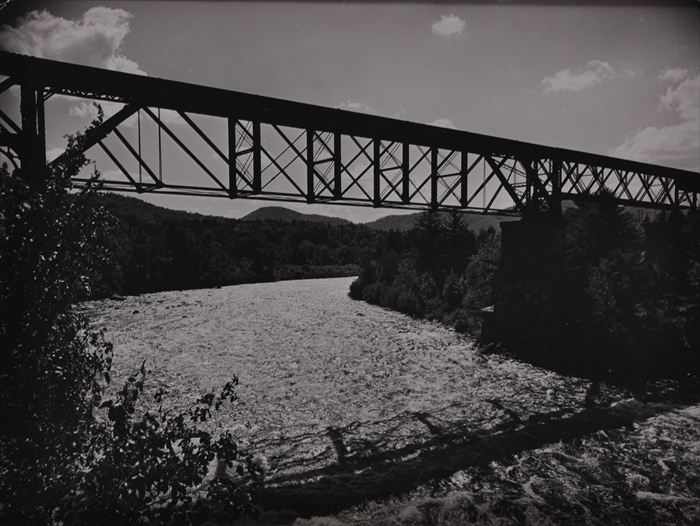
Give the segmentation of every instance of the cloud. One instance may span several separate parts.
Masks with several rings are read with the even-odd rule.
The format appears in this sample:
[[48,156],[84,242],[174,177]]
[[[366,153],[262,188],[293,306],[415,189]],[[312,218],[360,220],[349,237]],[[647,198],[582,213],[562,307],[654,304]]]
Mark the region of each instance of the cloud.
[[639,161],[654,162],[671,162],[688,160],[700,150],[700,129],[697,122],[686,121],[679,124],[661,127],[650,126],[639,131],[626,139],[623,144],[617,147],[612,153],[617,156]]
[[660,100],[662,106],[669,110],[676,111],[683,120],[700,120],[700,74],[693,78],[687,78],[675,86],[669,87]]
[[[125,56],[121,51],[122,44],[130,29],[131,14],[125,10],[102,7],[93,7],[88,10],[77,20],[70,20],[54,15],[47,11],[32,11],[19,20],[17,27],[3,26],[0,30],[0,48],[17,53],[134,74],[147,75],[137,62]],[[72,97],[61,97],[77,103],[68,110],[70,115],[89,120],[94,119],[97,113],[93,103]],[[100,103],[107,118],[122,108],[124,104],[104,101]],[[130,118],[124,124],[131,127],[135,122],[135,118]]]
[[[640,161],[668,163],[700,171],[700,73],[691,79],[685,72],[683,80],[668,88],[660,98],[661,107],[676,114],[678,123],[660,127],[649,126],[638,131],[626,138],[624,142],[612,151],[613,155]],[[668,80],[681,79],[681,74],[670,74]]]
[[7,51],[79,64],[138,74],[146,74],[136,62],[124,56],[119,49],[130,30],[129,21],[133,16],[125,10],[102,7],[93,7],[85,12],[80,20],[70,20],[56,16],[47,11],[32,11],[20,20],[17,27],[3,26],[0,32],[0,46]]
[[463,33],[466,26],[465,20],[453,14],[442,15],[440,19],[432,24],[432,33],[436,35],[447,37]]
[[338,109],[360,113],[373,114],[377,115],[378,113],[374,108],[364,103],[350,100],[346,100],[339,104],[334,107]]
[[688,69],[678,68],[671,68],[667,69],[660,74],[658,78],[664,81],[675,82],[673,83],[679,82],[683,80],[687,77],[688,73]]
[[608,62],[597,60],[591,60],[585,66],[574,71],[568,68],[560,71],[551,76],[545,77],[541,82],[544,87],[544,93],[553,93],[565,91],[577,92],[601,83],[605,80],[613,79],[617,74],[615,70]]
[[[123,103],[104,101],[87,101],[81,100],[69,109],[69,115],[91,122],[97,118],[98,115],[97,102],[102,108],[105,120],[124,107]],[[160,120],[167,125],[187,125],[176,111],[166,109],[162,109],[160,115]],[[138,117],[136,113],[123,121],[119,126],[134,127],[137,125]],[[141,114],[142,123],[145,121],[153,122],[143,111]],[[157,115],[157,110],[153,108],[153,113]],[[70,97],[73,101],[77,99]]]
[[446,128],[454,129],[458,129],[457,128],[451,120],[446,118],[439,118],[429,123],[430,125],[435,126]]
[[[402,119],[404,118],[403,111],[395,114],[384,114],[380,113],[373,107],[362,102],[347,100],[335,106],[335,108],[350,111],[367,114],[386,116],[391,118]],[[439,118],[427,123],[432,126],[436,126],[453,129],[458,129],[454,123],[449,118]]]
[[49,163],[55,159],[61,154],[65,151],[65,148],[51,147],[46,150],[46,159]]
[[[82,101],[77,104],[73,106],[69,109],[69,115],[85,119],[94,120],[97,116],[98,112],[97,107],[92,101]],[[100,102],[104,111],[104,103]]]

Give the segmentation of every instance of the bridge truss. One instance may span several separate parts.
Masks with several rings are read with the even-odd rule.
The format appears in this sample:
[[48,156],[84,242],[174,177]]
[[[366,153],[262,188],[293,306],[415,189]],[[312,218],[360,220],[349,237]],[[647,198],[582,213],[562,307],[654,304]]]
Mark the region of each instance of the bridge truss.
[[[620,204],[661,209],[699,207],[700,174],[666,167],[433,126],[232,91],[39,59],[0,51],[0,93],[19,86],[19,122],[0,108],[0,151],[16,166],[36,174],[46,173],[45,104],[53,95],[100,102],[113,111],[100,125],[88,131],[81,146],[84,151],[99,151],[115,168],[95,175],[78,174],[73,180],[76,187],[92,185],[111,191],[260,199],[397,208],[434,209],[517,215],[529,210],[560,213],[562,200],[593,197],[604,188],[613,194]],[[164,155],[166,141],[192,168],[163,168],[172,154]],[[143,148],[145,132],[150,131],[156,154],[149,159]]]

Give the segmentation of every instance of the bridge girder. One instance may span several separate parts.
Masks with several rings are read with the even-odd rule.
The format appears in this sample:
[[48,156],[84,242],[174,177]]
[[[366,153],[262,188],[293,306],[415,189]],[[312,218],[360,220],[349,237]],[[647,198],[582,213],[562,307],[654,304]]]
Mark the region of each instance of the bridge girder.
[[[397,208],[457,210],[480,213],[521,214],[528,210],[560,214],[562,199],[593,197],[606,188],[621,204],[654,208],[697,208],[700,174],[671,168],[404,121],[232,91],[86,67],[0,52],[0,92],[19,84],[21,126],[0,110],[0,147],[9,158],[15,158],[32,173],[44,172],[46,161],[44,102],[55,94],[124,104],[119,110],[85,135],[80,147],[100,149],[117,169],[112,176],[77,176],[73,180],[77,187],[99,184],[101,189],[128,192],[246,198]],[[171,181],[163,171],[161,142],[163,135],[197,166],[197,181]],[[141,152],[142,116],[158,131],[158,167],[149,162]],[[196,115],[218,118],[225,123],[227,144],[222,147],[196,120]],[[135,116],[138,120],[138,144],[134,146],[120,126]],[[161,109],[175,113],[180,125],[172,126],[161,115]],[[126,153],[118,154],[106,139],[114,139]],[[126,157],[137,163],[138,171],[127,169]],[[210,158],[216,159],[226,170],[212,168]],[[191,137],[201,141],[196,153],[192,147]]]

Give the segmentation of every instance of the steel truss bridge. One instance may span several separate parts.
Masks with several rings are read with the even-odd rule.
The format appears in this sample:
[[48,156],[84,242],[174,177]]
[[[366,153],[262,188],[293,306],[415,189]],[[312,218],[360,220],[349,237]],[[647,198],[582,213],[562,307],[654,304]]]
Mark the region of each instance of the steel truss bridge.
[[[397,208],[433,209],[518,215],[530,210],[560,214],[562,200],[592,197],[605,188],[612,193],[620,204],[661,209],[697,209],[700,190],[700,173],[411,122],[244,93],[88,67],[0,52],[0,93],[19,85],[19,118],[0,110],[0,151],[17,166],[30,173],[43,173],[46,168],[45,104],[53,96],[102,101],[115,111],[98,126],[87,132],[81,148],[100,151],[117,169],[73,177],[75,187],[94,186],[111,191],[260,199]],[[166,141],[192,168],[165,168],[171,154],[163,155]],[[148,150],[155,152],[149,160],[144,143],[147,130],[152,131]]]

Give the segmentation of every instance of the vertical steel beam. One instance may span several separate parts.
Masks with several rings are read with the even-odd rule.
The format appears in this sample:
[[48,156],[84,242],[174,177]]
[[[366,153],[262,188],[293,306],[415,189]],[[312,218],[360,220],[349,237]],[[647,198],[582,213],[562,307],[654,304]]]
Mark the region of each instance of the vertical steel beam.
[[252,154],[253,156],[253,186],[252,191],[259,194],[262,190],[262,186],[261,149],[261,136],[260,121],[254,120],[256,121],[252,121],[252,130],[253,142],[252,146],[253,150]]
[[373,154],[372,158],[373,168],[373,203],[375,207],[379,206],[381,202],[381,197],[380,178],[381,174],[380,161],[380,138],[373,138]]
[[401,198],[403,203],[407,204],[409,202],[410,194],[410,174],[409,170],[410,162],[410,151],[408,143],[404,142],[402,145],[401,179],[402,183]]
[[673,180],[674,191],[673,202],[673,207],[677,210],[680,206],[680,195],[679,188],[678,184],[676,180]]
[[233,117],[228,117],[228,157],[229,161],[228,165],[229,177],[229,197],[234,198],[237,194],[237,165],[236,125],[237,120]]
[[431,162],[430,177],[430,205],[432,209],[436,209],[438,205],[438,198],[437,194],[438,182],[438,151],[437,147],[431,146],[430,153]]
[[528,210],[537,210],[539,206],[538,199],[536,192],[536,183],[535,178],[538,177],[537,172],[537,161],[532,159],[526,159],[521,162],[525,168],[526,176],[525,205]]
[[467,206],[468,200],[468,153],[465,151],[461,151],[460,154],[460,206],[463,208]]
[[307,177],[307,192],[306,199],[308,203],[312,203],[314,200],[314,173],[315,169],[314,164],[314,131],[310,129],[306,129],[306,155]]
[[334,167],[333,165],[334,175],[333,194],[334,198],[338,199],[342,197],[342,162],[341,139],[341,134],[338,132],[334,132],[333,144],[334,142],[333,151],[333,159]]
[[36,89],[37,119],[38,145],[37,144],[39,157],[38,162],[44,171],[47,164],[46,155],[46,141],[45,118],[45,108],[44,89]]
[[29,79],[25,78],[21,83],[20,88],[20,98],[21,125],[23,136],[24,146],[26,150],[22,155],[28,155],[31,151],[32,138],[36,135],[38,131],[36,125],[37,118],[36,97],[35,90]]
[[22,171],[27,180],[36,183],[43,179],[46,168],[46,155],[44,143],[45,139],[44,111],[43,106],[44,102],[42,90],[35,85],[27,74],[21,81],[20,91],[21,133],[20,156]]
[[552,184],[552,193],[550,203],[550,208],[551,212],[554,217],[560,217],[562,213],[562,200],[561,196],[562,176],[562,161],[559,159],[553,159],[551,166],[551,174],[550,176]]

